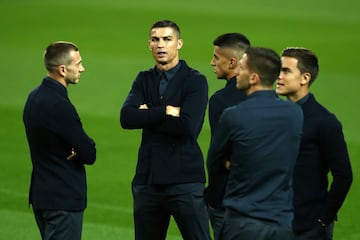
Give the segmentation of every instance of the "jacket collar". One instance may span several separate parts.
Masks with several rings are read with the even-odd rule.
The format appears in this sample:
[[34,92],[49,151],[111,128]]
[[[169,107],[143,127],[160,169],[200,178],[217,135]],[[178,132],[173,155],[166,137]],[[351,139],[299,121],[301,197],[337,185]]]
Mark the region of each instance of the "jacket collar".
[[63,95],[68,96],[67,88],[57,81],[56,80],[49,77],[45,77],[43,80],[42,85],[50,88],[54,90],[60,94]]

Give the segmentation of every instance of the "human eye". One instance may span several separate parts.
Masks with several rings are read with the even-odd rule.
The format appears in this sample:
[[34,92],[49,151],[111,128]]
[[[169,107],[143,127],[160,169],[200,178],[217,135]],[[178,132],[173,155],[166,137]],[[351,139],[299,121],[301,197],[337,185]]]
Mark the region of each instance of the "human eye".
[[159,38],[155,37],[151,37],[151,42],[158,42],[159,40]]
[[289,68],[282,68],[282,70],[281,71],[285,74],[287,74],[291,72]]

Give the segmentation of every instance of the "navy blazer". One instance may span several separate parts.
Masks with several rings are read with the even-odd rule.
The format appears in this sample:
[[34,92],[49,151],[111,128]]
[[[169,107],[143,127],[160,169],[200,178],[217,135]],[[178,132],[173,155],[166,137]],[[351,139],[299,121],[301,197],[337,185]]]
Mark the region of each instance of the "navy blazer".
[[292,102],[279,99],[273,90],[255,91],[239,104],[225,109],[220,118],[218,126],[212,139],[207,158],[207,167],[209,176],[217,175],[224,170],[223,157],[228,154],[226,146],[230,143],[232,151],[231,156],[231,167],[226,187],[226,191],[223,203],[226,208],[244,216],[278,223],[281,226],[291,228],[293,216],[292,181],[293,171],[299,148],[303,123],[303,114],[301,108]]
[[[238,104],[246,99],[246,95],[244,91],[236,88],[236,76],[227,81],[225,87],[217,91],[210,97],[209,102],[209,106],[208,113],[211,132],[212,138],[217,128],[220,117],[224,110],[227,108]],[[224,197],[227,180],[229,174],[228,170],[224,168],[222,171],[215,175],[209,175],[208,180],[209,184],[205,192],[205,198],[208,204],[213,208],[222,208],[223,206],[222,202]],[[226,155],[224,161],[224,165],[226,160],[230,160],[231,153],[231,149],[229,147],[229,151]]]
[[[93,164],[96,158],[95,142],[89,138],[83,129],[80,119],[74,107],[68,98],[66,88],[58,82],[48,77],[43,80],[43,83],[30,93],[26,102],[23,114],[23,119],[30,150],[33,168],[32,170],[29,200],[34,209],[61,210],[76,211],[83,210],[86,206],[86,192],[87,190],[84,164]],[[73,147],[77,154],[75,158],[71,160],[67,160]]]
[[[309,94],[308,98],[302,105],[304,116],[303,134],[298,159],[295,166],[294,175],[294,205],[295,209],[294,222],[294,230],[300,231],[310,229],[317,225],[319,218],[328,223],[334,220],[338,211],[341,206],[352,183],[352,172],[350,162],[341,124],[334,115],[317,102],[313,95]],[[330,169],[333,179],[330,189],[328,191],[328,175]]]
[[[197,141],[197,139],[202,127],[207,104],[208,94],[208,86],[205,76],[188,66],[185,61],[181,60],[179,69],[168,85],[164,97],[160,101],[159,92],[159,78],[155,68],[140,72],[133,83],[132,87],[128,96],[121,109],[120,118],[121,126],[125,129],[142,129],[142,140],[138,155],[138,159],[135,177],[132,184],[175,184],[186,183],[205,182],[205,175],[203,155]],[[166,115],[166,105],[177,106],[181,108],[180,117],[172,117]],[[145,110],[139,109],[140,104],[147,104],[149,108]]]

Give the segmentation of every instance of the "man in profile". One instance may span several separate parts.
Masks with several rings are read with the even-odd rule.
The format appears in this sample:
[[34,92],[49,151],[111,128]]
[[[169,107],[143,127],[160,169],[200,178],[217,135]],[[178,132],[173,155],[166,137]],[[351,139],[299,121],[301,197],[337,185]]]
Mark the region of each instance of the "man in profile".
[[87,204],[87,192],[85,164],[93,164],[96,159],[96,152],[95,143],[85,132],[76,110],[68,98],[67,88],[71,84],[77,84],[80,78],[80,74],[85,71],[78,47],[73,43],[60,41],[51,43],[47,48],[43,57],[48,74],[39,86],[34,89],[28,96],[23,113],[23,118],[32,161],[32,171],[29,198],[42,239],[47,240],[80,240],[82,234],[83,214]]

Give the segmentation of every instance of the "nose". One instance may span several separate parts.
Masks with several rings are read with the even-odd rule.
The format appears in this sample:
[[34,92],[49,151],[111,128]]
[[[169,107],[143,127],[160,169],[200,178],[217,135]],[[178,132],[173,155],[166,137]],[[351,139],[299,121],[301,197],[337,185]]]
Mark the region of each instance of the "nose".
[[165,41],[163,39],[159,39],[157,47],[160,48],[164,46]]
[[80,72],[84,72],[85,71],[85,67],[81,64],[79,70]]

